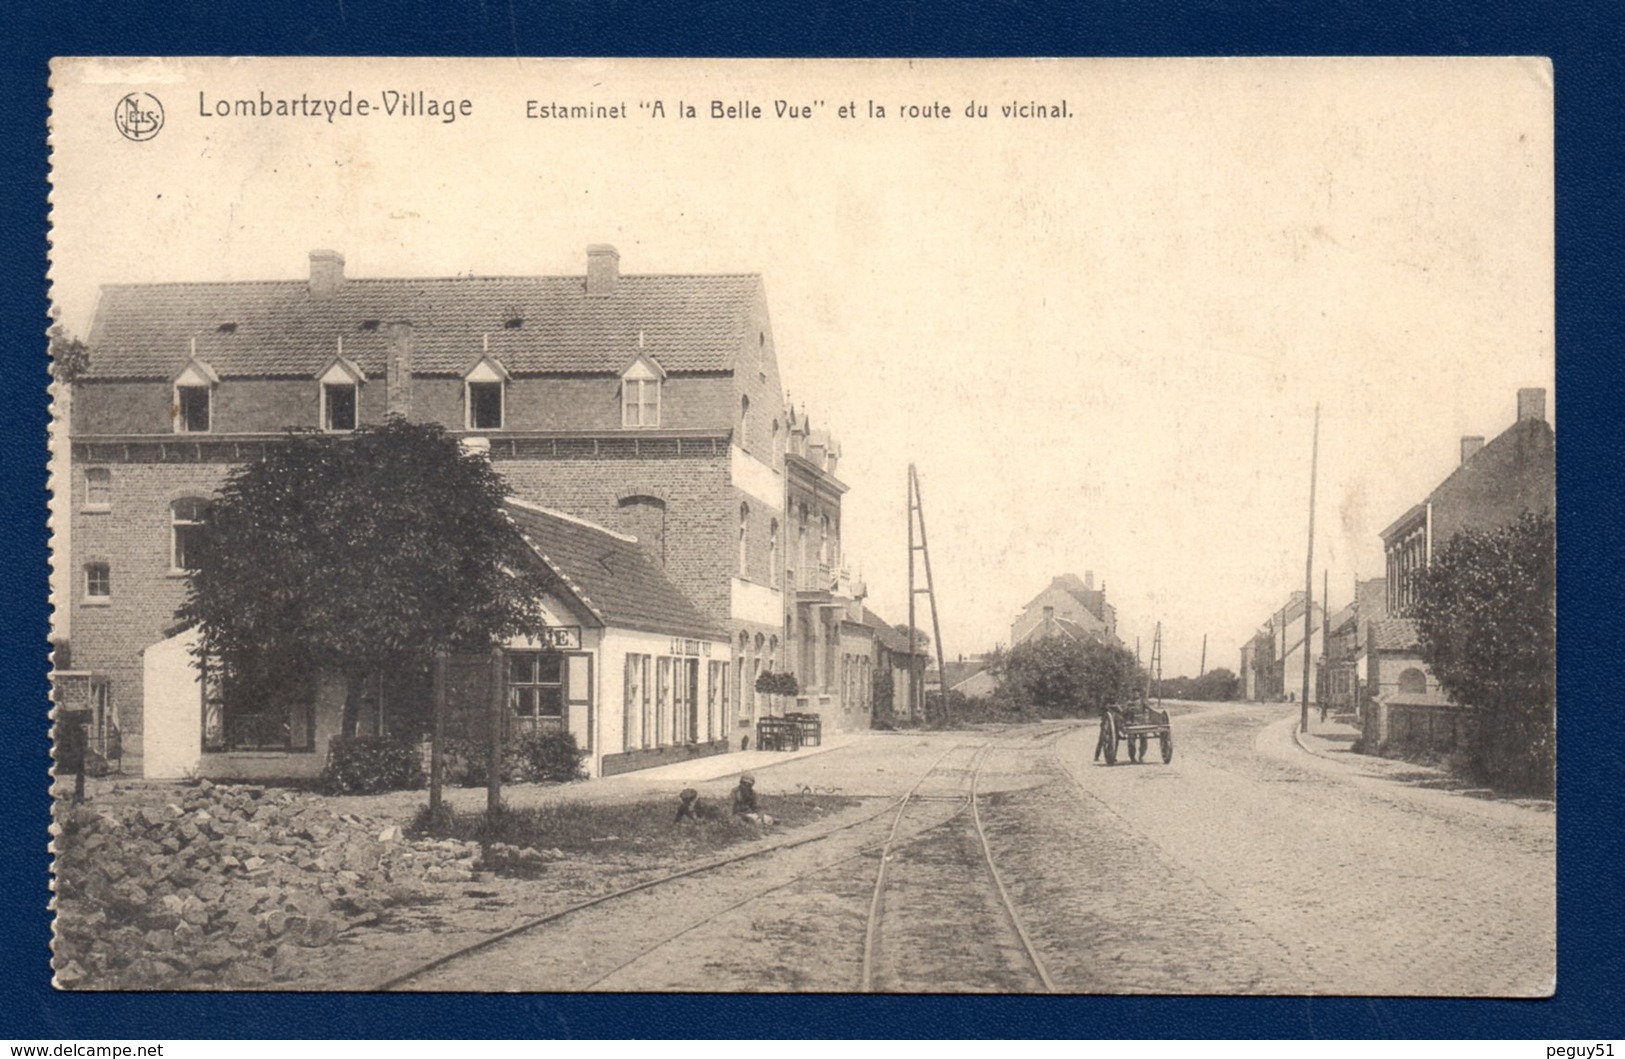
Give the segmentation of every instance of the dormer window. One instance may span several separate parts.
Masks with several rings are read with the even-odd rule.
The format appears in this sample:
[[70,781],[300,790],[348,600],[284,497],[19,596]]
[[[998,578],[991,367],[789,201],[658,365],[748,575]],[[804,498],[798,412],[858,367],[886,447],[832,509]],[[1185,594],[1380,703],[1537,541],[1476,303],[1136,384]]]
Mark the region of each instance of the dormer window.
[[366,377],[358,366],[341,356],[334,359],[319,376],[320,394],[320,419],[323,430],[331,432],[350,432],[358,427],[359,390]]
[[646,354],[639,354],[621,376],[622,425],[626,428],[650,428],[659,426],[661,419],[661,392],[665,374],[659,363]]
[[220,379],[206,363],[194,358],[174,380],[171,411],[173,429],[178,433],[209,433],[212,427],[212,394]]
[[509,375],[499,362],[489,356],[484,356],[465,376],[465,409],[467,429],[481,431],[502,429],[505,421],[505,385]]

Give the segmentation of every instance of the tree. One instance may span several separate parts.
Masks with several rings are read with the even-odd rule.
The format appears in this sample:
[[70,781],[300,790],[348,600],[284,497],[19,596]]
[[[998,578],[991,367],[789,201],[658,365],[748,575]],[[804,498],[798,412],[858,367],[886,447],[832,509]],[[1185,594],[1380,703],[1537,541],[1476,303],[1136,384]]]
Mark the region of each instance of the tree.
[[1223,666],[1208,671],[1191,682],[1188,697],[1195,700],[1216,702],[1229,701],[1235,697],[1238,684],[1238,676]]
[[1501,785],[1516,788],[1550,790],[1555,753],[1556,605],[1555,523],[1549,514],[1525,514],[1515,523],[1494,529],[1461,531],[1437,552],[1430,566],[1419,571],[1414,612],[1423,656],[1444,690],[1456,701],[1480,708],[1476,765]]
[[1018,643],[1004,658],[1001,693],[1013,708],[1035,710],[1044,716],[1087,716],[1099,713],[1108,704],[1138,697],[1142,676],[1132,654],[1125,649],[1092,641],[1079,642],[1060,636]]
[[[360,681],[372,674],[420,664],[438,650],[483,648],[500,639],[542,627],[540,600],[553,581],[502,510],[508,487],[483,456],[464,454],[442,427],[396,419],[346,435],[293,432],[260,460],[234,469],[188,554],[193,567],[177,618],[199,628],[200,651],[249,694],[264,680],[308,678],[319,670],[336,669],[346,674],[352,703]],[[345,735],[352,734],[353,718],[347,709]]]
[[72,383],[88,370],[90,361],[89,348],[84,342],[68,333],[61,324],[55,324],[49,330],[49,347],[51,359],[51,371],[56,380],[63,383]]

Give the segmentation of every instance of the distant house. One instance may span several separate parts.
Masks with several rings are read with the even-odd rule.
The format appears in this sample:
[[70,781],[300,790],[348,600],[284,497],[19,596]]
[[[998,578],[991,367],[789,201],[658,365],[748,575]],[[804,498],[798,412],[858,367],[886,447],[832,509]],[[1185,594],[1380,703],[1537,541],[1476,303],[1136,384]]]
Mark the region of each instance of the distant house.
[[1320,671],[1317,700],[1338,711],[1352,713],[1356,706],[1358,680],[1357,663],[1360,652],[1357,638],[1359,627],[1357,604],[1353,600],[1328,618],[1323,642],[1323,659]]
[[[1255,701],[1295,701],[1302,695],[1302,679],[1306,643],[1304,617],[1307,596],[1301,591],[1293,591],[1282,608],[1271,614],[1255,633],[1244,652],[1244,666],[1251,667],[1241,675],[1247,699]],[[1324,617],[1321,607],[1317,604],[1310,609],[1307,645],[1309,660],[1309,702],[1317,702],[1321,658],[1325,654]]]
[[1061,636],[1081,641],[1092,640],[1114,646],[1122,644],[1117,635],[1116,609],[1106,601],[1105,585],[1095,589],[1093,571],[1087,571],[1082,580],[1072,573],[1058,576],[1025,606],[1012,623],[1011,646],[1034,640]]
[[890,680],[893,715],[901,719],[920,720],[914,709],[916,681],[924,682],[929,651],[923,642],[909,643],[909,635],[867,607],[862,607],[863,624],[872,631],[873,659],[871,680]]

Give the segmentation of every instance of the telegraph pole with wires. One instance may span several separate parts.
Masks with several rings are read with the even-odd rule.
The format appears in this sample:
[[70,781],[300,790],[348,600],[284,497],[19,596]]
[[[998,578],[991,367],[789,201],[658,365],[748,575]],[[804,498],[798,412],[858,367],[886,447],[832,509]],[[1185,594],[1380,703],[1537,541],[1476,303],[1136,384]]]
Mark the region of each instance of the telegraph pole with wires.
[[1318,467],[1318,441],[1320,414],[1320,404],[1315,407],[1311,470],[1311,486],[1309,500],[1308,537],[1305,578],[1303,663],[1302,678],[1302,692],[1300,704],[1300,732],[1308,732],[1310,682],[1311,676],[1312,617],[1313,613],[1312,580],[1316,483]]
[[[935,643],[940,686],[939,691],[944,728],[951,724],[944,658],[918,478],[915,464],[908,466],[909,608],[908,622],[911,666],[918,674],[917,679],[911,681],[911,696],[919,705],[922,713],[925,705],[923,664],[917,651],[917,634],[915,597],[924,593],[928,598],[933,625],[932,636]],[[923,558],[924,588],[915,587],[916,552]],[[918,544],[916,544],[916,524],[918,529]]]

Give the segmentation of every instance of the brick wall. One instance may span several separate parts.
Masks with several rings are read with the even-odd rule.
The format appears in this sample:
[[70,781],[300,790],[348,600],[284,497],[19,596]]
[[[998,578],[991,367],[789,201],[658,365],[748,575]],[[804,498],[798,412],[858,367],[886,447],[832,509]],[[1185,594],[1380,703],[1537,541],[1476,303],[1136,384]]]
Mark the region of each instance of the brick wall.
[[[551,458],[503,458],[499,453],[493,463],[512,485],[516,496],[634,536],[642,513],[620,507],[621,499],[640,495],[665,501],[666,574],[705,615],[726,629],[731,609],[730,584],[737,547],[738,494],[728,481],[727,455],[629,456],[601,448],[607,455]],[[764,522],[759,546],[765,571],[766,535]]]
[[[734,392],[729,401],[731,420],[736,429],[740,421],[740,396],[749,397],[751,411],[746,436],[735,440],[752,453],[779,466],[786,429],[784,418],[784,396],[763,284],[758,284],[751,309],[742,324],[742,335],[733,379]],[[773,426],[776,422],[778,427],[776,448]]]
[[[184,597],[185,580],[171,574],[171,501],[188,496],[212,496],[219,490],[231,466],[227,464],[94,463],[77,460],[73,466],[71,592],[74,667],[107,675],[123,736],[127,770],[139,772],[141,755],[142,649],[161,640],[175,623],[174,612]],[[105,605],[86,602],[84,566],[91,562],[105,562],[110,566],[112,592]],[[86,510],[85,472],[92,467],[110,471],[110,503],[106,511]]]
[[1555,488],[1554,434],[1547,423],[1537,420],[1526,420],[1513,425],[1451,474],[1432,494],[1432,546],[1436,554],[1460,529],[1497,527],[1514,521],[1525,511],[1553,511]]

